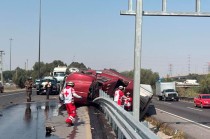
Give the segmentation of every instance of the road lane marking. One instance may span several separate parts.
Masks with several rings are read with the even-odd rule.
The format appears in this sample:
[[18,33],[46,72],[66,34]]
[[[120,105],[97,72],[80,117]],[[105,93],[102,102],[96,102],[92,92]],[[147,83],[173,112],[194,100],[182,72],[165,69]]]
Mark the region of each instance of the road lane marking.
[[167,104],[171,104],[172,103],[166,102],[163,103]]
[[195,124],[202,127],[209,129],[210,129],[210,127],[208,126],[206,126],[202,124],[196,122],[183,117],[170,113],[160,109],[156,108],[154,108],[160,111],[175,117],[182,119]]
[[204,111],[199,109],[189,107],[186,108],[198,111]]

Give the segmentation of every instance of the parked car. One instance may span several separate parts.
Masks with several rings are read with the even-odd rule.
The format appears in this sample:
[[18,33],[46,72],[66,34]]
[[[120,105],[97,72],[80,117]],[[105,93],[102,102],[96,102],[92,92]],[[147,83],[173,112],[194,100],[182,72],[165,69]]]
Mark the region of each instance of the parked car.
[[210,107],[210,94],[199,94],[198,96],[194,98],[194,106],[197,107],[197,106],[202,108],[205,107]]
[[51,84],[51,89],[50,96],[52,94],[56,95],[59,94],[60,90],[60,88],[59,84],[58,84],[56,79],[54,78],[43,78],[43,80],[42,78],[37,86],[37,95],[44,94],[46,94],[47,89],[46,91],[46,84],[48,80]]
[[36,79],[33,85],[34,89],[35,87],[36,89],[39,84],[40,83],[40,79]]
[[0,92],[3,93],[4,91],[4,86],[0,81]]

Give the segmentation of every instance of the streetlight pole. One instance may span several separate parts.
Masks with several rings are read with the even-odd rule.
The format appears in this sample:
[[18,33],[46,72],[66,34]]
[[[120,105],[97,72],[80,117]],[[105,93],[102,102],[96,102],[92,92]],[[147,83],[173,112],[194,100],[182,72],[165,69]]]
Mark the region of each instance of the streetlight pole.
[[128,2],[129,6],[128,7],[128,11],[122,11],[121,14],[124,15],[135,15],[135,38],[134,55],[134,77],[133,94],[133,115],[136,120],[139,120],[141,116],[140,113],[140,94],[140,84],[141,66],[141,56],[142,38],[142,23],[143,17],[142,19],[143,12],[143,8],[142,6],[143,0],[136,0],[136,11],[133,11],[132,8],[132,0],[129,0]]
[[0,51],[0,66],[1,80],[2,85],[3,83],[3,57],[4,51]]
[[39,15],[39,54],[38,58],[39,56],[38,61],[38,66],[39,64],[38,71],[39,69],[38,74],[38,78],[42,78],[40,76],[40,53],[41,39],[41,0],[40,0],[40,4]]
[[9,41],[10,39],[10,72],[11,70],[11,50],[12,40],[14,39],[10,38]]

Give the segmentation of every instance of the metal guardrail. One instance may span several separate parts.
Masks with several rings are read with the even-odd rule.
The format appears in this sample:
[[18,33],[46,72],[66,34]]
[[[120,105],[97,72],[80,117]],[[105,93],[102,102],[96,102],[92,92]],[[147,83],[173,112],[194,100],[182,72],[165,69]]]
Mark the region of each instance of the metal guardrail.
[[116,134],[118,139],[158,139],[160,138],[141,122],[139,121],[138,121],[133,117],[132,112],[129,112],[125,110],[115,102],[113,100],[113,98],[112,98],[104,92],[101,89],[100,92],[100,96],[92,101],[94,102],[100,105],[100,106],[104,112],[106,117]]

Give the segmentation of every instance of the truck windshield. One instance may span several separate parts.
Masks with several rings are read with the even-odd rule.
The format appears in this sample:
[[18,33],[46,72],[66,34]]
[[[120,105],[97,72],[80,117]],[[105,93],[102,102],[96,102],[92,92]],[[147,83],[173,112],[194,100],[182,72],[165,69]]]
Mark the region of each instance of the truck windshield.
[[175,90],[173,89],[166,89],[165,92],[175,92]]
[[61,72],[55,72],[54,74],[55,78],[57,76],[65,76],[65,73]]

